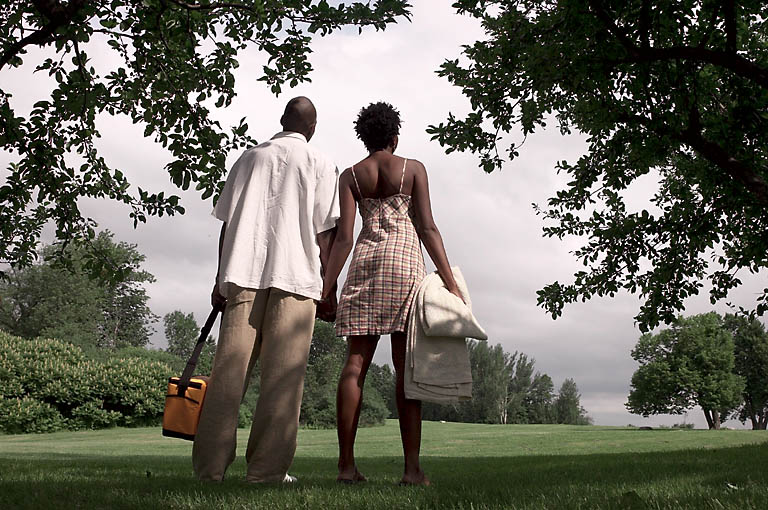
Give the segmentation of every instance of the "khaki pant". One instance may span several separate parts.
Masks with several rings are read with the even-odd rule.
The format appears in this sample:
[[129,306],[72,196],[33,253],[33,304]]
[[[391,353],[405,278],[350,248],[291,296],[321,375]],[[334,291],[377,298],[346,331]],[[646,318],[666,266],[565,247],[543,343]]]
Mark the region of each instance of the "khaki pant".
[[292,462],[296,447],[296,441],[305,372],[314,324],[315,306],[314,300],[273,288],[258,290],[230,286],[211,375],[193,447],[193,467],[200,480],[222,481],[226,470],[235,458],[239,407],[256,361],[260,359],[260,392],[246,451],[247,481],[258,482],[281,481]]

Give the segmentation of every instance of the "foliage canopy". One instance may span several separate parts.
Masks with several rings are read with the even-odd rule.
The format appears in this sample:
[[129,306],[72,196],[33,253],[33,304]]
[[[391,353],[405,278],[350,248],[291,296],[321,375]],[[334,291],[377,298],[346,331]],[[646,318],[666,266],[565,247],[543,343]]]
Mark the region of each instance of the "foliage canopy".
[[[460,0],[454,4],[458,11],[481,20],[487,38],[464,47],[462,59],[447,60],[438,71],[467,95],[473,110],[464,118],[450,117],[428,131],[449,150],[468,150],[480,155],[482,168],[488,172],[502,168],[501,136],[519,126],[526,137],[554,119],[563,135],[577,130],[586,136],[589,151],[575,162],[559,161],[556,169],[571,178],[538,212],[548,221],[543,233],[550,237],[582,236],[586,243],[573,254],[587,266],[569,283],[553,282],[538,292],[538,303],[556,319],[568,303],[627,290],[645,298],[636,319],[644,331],[674,319],[687,297],[699,293],[705,275],[712,287],[710,295],[713,304],[741,283],[736,274],[740,269],[755,273],[768,266],[768,51],[768,3],[755,0],[565,0]],[[631,211],[624,200],[633,183],[648,173],[658,174],[658,186],[648,210]],[[754,304],[759,315],[768,310],[768,288]],[[519,155],[520,143],[506,148],[506,156],[512,160]]]
[[700,406],[704,412],[709,428],[719,429],[721,420],[740,405],[744,388],[744,379],[735,373],[734,344],[732,335],[724,326],[722,318],[717,314],[712,312],[679,319],[669,328],[661,331],[657,334],[644,334],[632,351],[632,357],[641,365],[632,376],[631,389],[626,407],[633,413],[648,416],[652,414],[680,414],[696,405]]
[[31,47],[53,47],[49,57],[32,63],[32,70],[52,76],[56,83],[49,97],[40,97],[29,114],[19,113],[9,92],[0,87],[0,148],[18,156],[0,190],[0,262],[26,266],[34,260],[42,226],[51,220],[59,240],[92,239],[95,221],[82,215],[77,201],[83,197],[112,200],[126,204],[135,223],[147,221],[147,216],[184,213],[177,196],[132,187],[125,168],[113,168],[93,143],[100,135],[98,123],[103,116],[126,116],[144,128],[144,133],[170,152],[171,161],[165,166],[171,181],[182,190],[194,186],[205,199],[218,193],[228,151],[254,144],[244,118],[230,129],[211,118],[212,109],[229,106],[235,94],[235,74],[240,53],[250,44],[270,56],[260,79],[276,94],[283,85],[307,81],[312,67],[308,59],[313,34],[323,36],[346,27],[383,29],[397,18],[410,16],[406,0],[380,0],[331,5],[325,0],[238,0],[233,2],[170,0],[114,0],[91,2],[84,0],[34,0],[30,2],[6,2],[0,13],[0,74],[23,64]]
[[733,416],[744,423],[749,419],[754,430],[765,430],[768,425],[768,334],[760,321],[739,315],[727,314],[724,318],[724,328],[733,334],[735,353],[735,373],[743,377],[745,384],[743,395],[743,403]]

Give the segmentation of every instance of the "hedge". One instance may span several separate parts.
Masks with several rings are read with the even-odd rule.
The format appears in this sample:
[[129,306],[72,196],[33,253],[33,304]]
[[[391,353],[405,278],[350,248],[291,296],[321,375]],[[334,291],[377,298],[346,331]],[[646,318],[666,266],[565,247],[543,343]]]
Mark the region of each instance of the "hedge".
[[100,361],[87,358],[79,347],[58,340],[38,338],[29,340],[13,336],[0,331],[0,431],[11,433],[48,432],[67,429],[72,430],[95,429],[116,426],[138,426],[159,424],[162,416],[168,376],[174,375],[174,370],[166,363],[131,357]]

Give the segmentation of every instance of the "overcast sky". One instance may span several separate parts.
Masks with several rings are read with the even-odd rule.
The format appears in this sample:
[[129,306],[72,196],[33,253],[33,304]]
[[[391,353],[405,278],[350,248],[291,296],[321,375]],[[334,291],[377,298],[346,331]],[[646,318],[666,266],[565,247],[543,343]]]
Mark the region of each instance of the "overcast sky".
[[[500,343],[507,352],[521,351],[536,359],[536,369],[551,375],[557,388],[567,376],[575,379],[582,393],[582,404],[599,425],[655,425],[682,422],[682,416],[656,416],[646,420],[624,410],[630,379],[636,366],[629,353],[641,334],[632,322],[640,301],[629,294],[567,306],[563,317],[554,322],[536,303],[536,291],[554,280],[569,282],[574,271],[582,267],[568,252],[580,246],[578,239],[563,241],[542,238],[542,220],[534,214],[531,203],[543,204],[566,180],[553,171],[557,160],[575,161],[586,148],[579,134],[564,137],[553,127],[528,138],[518,159],[489,176],[479,169],[476,158],[467,154],[448,154],[424,132],[427,126],[444,120],[450,111],[459,116],[469,111],[468,100],[435,73],[443,59],[459,57],[461,46],[484,36],[477,22],[454,13],[448,1],[425,0],[414,3],[412,23],[403,22],[382,32],[348,30],[314,41],[311,82],[274,96],[259,79],[265,57],[254,49],[241,53],[236,88],[238,96],[230,107],[216,114],[220,121],[231,124],[246,116],[251,135],[262,142],[280,130],[279,118],[288,99],[301,94],[310,97],[318,108],[317,132],[311,143],[332,155],[341,170],[365,157],[364,147],[355,137],[352,123],[361,106],[384,99],[399,108],[403,121],[398,154],[423,161],[429,173],[434,214],[452,264],[460,266],[471,290],[474,312],[494,343]],[[145,266],[158,280],[148,287],[152,311],[160,317],[176,309],[193,313],[200,324],[209,313],[209,296],[216,269],[216,254],[219,223],[210,214],[212,203],[193,192],[179,192],[170,182],[164,166],[171,158],[126,118],[103,117],[98,124],[103,136],[97,144],[108,163],[122,170],[134,187],[182,194],[186,215],[169,218],[154,218],[134,229],[126,208],[103,201],[83,201],[81,208],[122,241],[135,243],[147,258]],[[31,64],[20,69],[3,71],[3,88],[13,93],[12,105],[23,115],[51,90],[46,76],[30,76]],[[745,285],[730,294],[728,301],[750,308],[766,279],[745,276]],[[630,190],[629,205],[643,208],[655,189],[654,177],[645,177]],[[686,315],[712,310],[707,294],[688,299]],[[389,364],[389,342],[383,338],[374,361]],[[684,418],[702,428],[707,426],[698,408]],[[0,181],[4,180],[11,157],[0,152]],[[157,322],[153,345],[165,346],[161,322]],[[89,49],[96,62],[107,63],[108,53],[99,54]],[[26,61],[39,61],[45,51],[32,51]],[[510,140],[522,140],[520,133],[510,133]],[[729,310],[723,303],[714,308],[722,313]],[[228,166],[240,155],[230,154]],[[728,426],[742,426],[732,420]]]

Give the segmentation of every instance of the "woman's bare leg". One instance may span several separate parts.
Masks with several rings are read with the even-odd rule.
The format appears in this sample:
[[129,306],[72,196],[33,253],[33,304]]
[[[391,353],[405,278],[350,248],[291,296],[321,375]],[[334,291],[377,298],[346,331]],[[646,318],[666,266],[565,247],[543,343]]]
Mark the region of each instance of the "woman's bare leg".
[[420,468],[419,459],[421,435],[421,400],[406,399],[404,393],[404,378],[406,343],[406,335],[402,333],[393,333],[391,337],[392,357],[396,375],[396,402],[398,411],[401,437],[404,454],[404,474],[400,483],[407,484],[413,484],[430,485],[429,480]]
[[365,481],[365,477],[356,468],[354,456],[354,445],[362,403],[363,385],[377,345],[379,337],[371,335],[365,336],[347,336],[348,348],[346,361],[341,374],[337,391],[337,429],[339,445],[338,475],[337,480],[354,482]]

